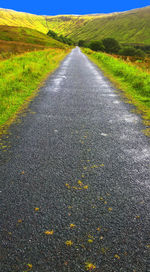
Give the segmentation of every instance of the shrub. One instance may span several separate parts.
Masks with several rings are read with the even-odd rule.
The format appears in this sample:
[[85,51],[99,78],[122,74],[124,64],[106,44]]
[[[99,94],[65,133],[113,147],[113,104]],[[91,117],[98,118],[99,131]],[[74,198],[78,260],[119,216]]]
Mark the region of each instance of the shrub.
[[125,47],[123,48],[119,51],[120,56],[121,55],[126,56],[135,56],[136,53],[136,49],[133,47]]
[[62,35],[58,36],[57,33],[53,32],[55,31],[49,30],[47,34],[49,36],[56,40],[57,40],[66,44],[71,45],[75,43],[71,40],[71,39],[66,37]]
[[136,56],[143,58],[146,56],[145,52],[143,50],[139,49],[137,49],[136,52]]
[[83,40],[79,40],[78,43],[79,48],[80,47],[84,47],[85,43],[85,41]]
[[112,38],[106,38],[102,40],[103,44],[105,48],[105,51],[108,53],[118,53],[118,52],[120,49],[121,48],[117,40],[116,40]]
[[50,30],[49,30],[47,34],[49,36],[55,39],[58,37],[56,33],[54,31]]
[[122,48],[119,52],[120,55],[125,56],[135,56],[143,58],[145,57],[145,53],[140,49],[137,49],[133,47],[126,47]]
[[95,51],[104,51],[104,46],[102,42],[103,41],[93,41],[89,44],[89,48]]

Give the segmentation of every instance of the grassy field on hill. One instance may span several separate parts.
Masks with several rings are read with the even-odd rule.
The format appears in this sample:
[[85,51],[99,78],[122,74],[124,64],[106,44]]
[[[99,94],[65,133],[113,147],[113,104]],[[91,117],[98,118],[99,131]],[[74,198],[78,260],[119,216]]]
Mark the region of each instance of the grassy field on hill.
[[64,49],[68,47],[64,44],[60,42],[53,39],[45,34],[33,29],[23,27],[5,26],[0,25],[0,60],[7,58],[8,58],[13,54],[18,54],[30,51],[38,50],[42,50],[48,48],[60,48]]
[[47,27],[45,17],[43,16],[34,15],[22,12],[17,12],[12,10],[4,9],[0,9],[0,25],[5,25],[14,26],[25,27],[38,30],[39,31],[43,33],[47,33]]
[[104,38],[109,37],[113,38],[120,42],[125,43],[125,42],[130,43],[137,43],[150,44],[150,7],[145,7],[147,8],[139,9],[127,12],[115,14],[112,14],[112,16],[99,18],[95,16],[95,19],[89,20],[79,31],[78,29],[74,30],[72,34],[71,33],[71,38],[81,39],[89,41],[90,40],[100,40]]
[[0,25],[20,26],[35,29],[41,32],[46,33],[50,29],[56,32],[60,35],[61,34],[65,35],[77,41],[81,39],[88,41],[95,40],[100,40],[107,37],[111,37],[123,43],[135,43],[150,44],[150,6],[146,7],[125,12],[108,14],[84,15],[80,16],[74,15],[44,16],[40,16],[8,10],[0,9]]
[[16,56],[4,61],[0,62],[0,99],[1,103],[0,104],[0,132],[2,132],[4,128],[3,127],[4,124],[7,125],[12,121],[15,115],[20,109],[24,105],[25,101],[30,101],[31,97],[32,99],[37,92],[35,91],[38,87],[42,80],[44,80],[48,74],[56,69],[64,57],[69,53],[70,49],[51,49],[35,52],[30,52],[20,56]]
[[15,42],[0,40],[0,61],[7,59],[13,56],[14,55],[18,55],[26,52],[35,51],[43,50],[47,48],[47,47],[36,44],[32,44],[20,42]]
[[0,25],[0,40],[11,41],[22,42],[26,43],[35,44],[52,47],[59,48],[65,48],[65,46],[64,44],[53,39],[47,35],[40,32],[34,29],[32,29],[24,27],[5,26]]
[[[105,73],[108,77],[119,89],[123,90],[123,95],[128,98],[128,103],[129,101],[133,104],[134,104],[142,115],[145,121],[145,125],[150,126],[150,74],[141,70],[133,65],[125,62],[125,61],[118,59],[117,59],[112,56],[105,53],[100,53],[102,52],[96,53],[89,49],[83,49],[83,52],[87,54],[89,58],[97,64]],[[149,134],[150,136],[150,129],[148,128],[147,128],[146,132],[148,136]]]

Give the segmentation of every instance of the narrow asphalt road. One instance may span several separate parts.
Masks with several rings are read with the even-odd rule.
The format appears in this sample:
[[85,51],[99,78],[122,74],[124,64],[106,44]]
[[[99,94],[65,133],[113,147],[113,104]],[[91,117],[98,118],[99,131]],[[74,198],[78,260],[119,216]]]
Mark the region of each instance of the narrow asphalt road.
[[8,135],[3,136],[0,142],[1,149],[0,176],[0,216],[1,224],[0,231],[1,239],[0,272],[23,272],[27,271],[40,272],[78,272],[82,271],[111,272],[150,272],[150,189],[149,158],[150,152],[148,139],[142,132],[143,126],[140,117],[133,112],[133,106],[123,102],[117,92],[103,75],[100,70],[83,55],[76,47],[66,58],[54,74],[50,76],[45,85],[41,89],[39,94],[30,105],[26,113],[20,117],[20,121],[12,125]]

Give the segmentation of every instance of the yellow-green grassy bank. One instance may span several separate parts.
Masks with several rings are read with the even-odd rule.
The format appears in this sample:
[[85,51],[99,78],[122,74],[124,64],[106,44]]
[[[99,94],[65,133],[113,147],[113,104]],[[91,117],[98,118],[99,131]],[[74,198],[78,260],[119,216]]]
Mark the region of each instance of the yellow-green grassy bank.
[[27,53],[23,55],[17,56],[4,61],[0,61],[0,133],[3,133],[5,129],[4,128],[8,126],[16,116],[16,115],[23,107],[26,103],[32,99],[37,92],[39,86],[46,77],[49,74],[57,68],[65,56],[69,53],[70,49],[49,49],[45,50]]
[[146,129],[144,131],[147,136],[150,136],[150,80],[150,74],[143,71],[134,66],[135,65],[125,63],[123,60],[114,58],[114,57],[101,52],[93,52],[92,50],[88,49],[83,49],[83,52],[95,63],[103,70],[105,74],[114,84],[118,89],[122,90],[121,94],[128,99],[128,103],[132,103],[136,106],[137,110],[142,116],[144,120],[144,124],[146,125]]

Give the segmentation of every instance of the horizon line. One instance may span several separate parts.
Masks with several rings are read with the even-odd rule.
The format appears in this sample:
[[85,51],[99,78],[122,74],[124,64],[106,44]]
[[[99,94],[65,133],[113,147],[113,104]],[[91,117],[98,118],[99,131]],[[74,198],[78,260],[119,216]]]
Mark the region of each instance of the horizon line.
[[123,11],[117,11],[105,13],[104,12],[100,13],[95,13],[79,14],[70,14],[72,13],[66,14],[62,14],[48,15],[44,14],[46,15],[42,14],[44,15],[41,14],[41,15],[28,12],[22,11],[12,10],[14,9],[4,8],[0,7],[0,10],[7,10],[16,12],[20,13],[24,13],[37,16],[53,16],[51,17],[58,16],[88,16],[92,15],[90,16],[95,15],[95,16],[98,15],[109,15],[117,13],[124,13],[129,11],[136,10],[148,7],[150,7],[150,5],[147,5],[139,8],[135,8]]

